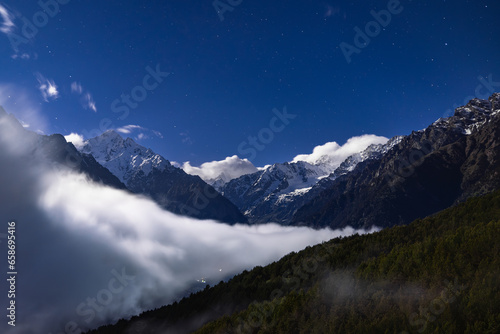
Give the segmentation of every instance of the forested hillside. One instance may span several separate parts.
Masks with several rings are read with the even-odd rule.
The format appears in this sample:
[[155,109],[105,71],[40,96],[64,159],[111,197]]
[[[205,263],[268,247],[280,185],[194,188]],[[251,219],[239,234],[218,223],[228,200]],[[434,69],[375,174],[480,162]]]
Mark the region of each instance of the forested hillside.
[[408,225],[386,229],[375,234],[336,239],[286,256],[279,261],[264,267],[258,267],[182,300],[177,303],[144,313],[127,321],[123,320],[113,326],[105,326],[90,333],[176,333],[197,331],[195,333],[500,333],[500,258],[500,191],[485,196],[471,199],[464,203]]

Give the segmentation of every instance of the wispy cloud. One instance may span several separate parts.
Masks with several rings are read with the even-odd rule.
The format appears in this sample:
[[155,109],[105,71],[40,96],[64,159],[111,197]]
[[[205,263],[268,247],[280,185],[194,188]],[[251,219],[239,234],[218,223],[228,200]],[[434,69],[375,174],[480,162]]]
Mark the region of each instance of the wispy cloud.
[[16,53],[11,56],[12,59],[20,59],[27,60],[31,59],[31,56],[30,55],[26,53],[18,54]]
[[[28,60],[32,59],[35,60],[38,58],[38,54],[35,52],[30,52],[28,49],[33,36],[27,37],[28,33],[25,32],[24,29],[26,29],[26,23],[22,28],[17,26],[14,22],[16,17],[21,17],[20,13],[9,8],[5,4],[0,3],[0,32],[5,34],[8,38],[11,47],[14,53],[11,56],[12,59]],[[24,30],[19,35],[17,30]]]
[[77,82],[72,82],[71,85],[71,92],[73,93],[82,94],[83,92],[83,88],[81,84]]
[[325,4],[324,18],[326,19],[331,17],[342,16],[345,20],[346,18],[346,12],[343,10],[341,10],[340,6],[335,4],[334,5],[328,4],[326,6]]
[[163,136],[161,132],[154,130],[149,129],[139,125],[128,125],[115,129],[115,131],[116,131],[123,134],[130,134],[135,133],[134,139],[137,141],[148,139],[155,136],[159,138],[163,139]]
[[0,32],[2,32],[6,34],[10,34],[15,27],[15,24],[14,24],[12,19],[13,15],[2,5],[0,3],[0,16],[2,20],[0,27]]
[[129,134],[135,130],[147,130],[147,129],[141,126],[137,125],[127,125],[116,129],[116,131],[125,134]]
[[84,96],[84,102],[85,100],[84,108],[94,110],[92,111],[97,112],[96,104],[92,97],[90,93],[86,93]]
[[79,95],[83,95],[81,99],[81,103],[83,108],[93,110],[94,112],[98,112],[97,111],[96,103],[92,96],[88,91],[84,93],[84,89],[82,85],[80,83],[76,82],[72,82],[71,85],[71,92]]
[[38,71],[35,75],[38,81],[39,85],[39,89],[42,95],[45,102],[49,102],[49,100],[55,100],[59,97],[59,93],[58,88],[54,81],[46,78],[41,74]]
[[164,138],[162,133],[158,131],[154,130],[151,131],[155,134],[154,135],[162,139]]

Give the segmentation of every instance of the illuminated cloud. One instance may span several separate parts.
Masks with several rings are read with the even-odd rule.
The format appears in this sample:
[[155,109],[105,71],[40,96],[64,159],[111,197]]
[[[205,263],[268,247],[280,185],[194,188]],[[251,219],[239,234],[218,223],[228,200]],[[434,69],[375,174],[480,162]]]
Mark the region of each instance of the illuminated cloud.
[[6,34],[10,34],[14,28],[16,26],[15,25],[12,20],[13,15],[3,6],[0,3],[0,17],[2,21],[0,27],[0,32],[2,32]]
[[71,85],[71,90],[73,93],[82,94],[83,92],[83,88],[81,84],[76,82],[72,82]]
[[323,145],[316,146],[311,154],[302,154],[295,157],[292,162],[303,161],[313,164],[328,163],[330,167],[335,168],[339,166],[345,159],[354,154],[362,151],[372,144],[385,144],[388,140],[388,138],[374,135],[364,135],[351,138],[342,146],[335,142],[329,142]]
[[71,143],[78,149],[82,148],[83,147],[85,143],[83,142],[85,141],[82,135],[75,133],[71,133],[71,134],[64,136],[66,140],[66,141]]
[[129,134],[135,130],[147,130],[143,127],[138,125],[127,125],[116,129],[117,132],[125,134]]
[[134,140],[139,141],[147,139],[149,139],[152,137],[164,138],[160,131],[152,130],[148,129],[139,125],[127,125],[116,129],[115,131],[126,135],[137,133],[133,137]]
[[92,110],[95,112],[97,112],[96,104],[92,96],[89,92],[83,93],[84,91],[83,87],[80,83],[76,82],[72,82],[71,85],[71,92],[80,95],[84,95],[81,99],[81,101],[83,108]]
[[49,100],[55,100],[59,97],[59,93],[57,87],[57,86],[54,81],[46,78],[41,74],[37,72],[35,75],[38,81],[39,85],[39,89],[42,95],[45,102],[49,102]]
[[226,182],[246,174],[250,174],[259,171],[248,159],[242,159],[235,155],[219,161],[207,162],[198,167],[192,166],[189,161],[182,164],[182,169],[187,173],[193,175],[197,175],[207,182],[209,182],[219,178]]
[[94,110],[92,111],[97,112],[96,104],[92,97],[90,93],[86,93],[84,96],[84,100],[85,104],[84,103],[84,108]]
[[[257,226],[228,225],[209,220],[204,221],[178,216],[163,210],[151,200],[91,182],[85,177],[49,164],[44,165],[31,160],[31,152],[36,139],[30,141],[21,126],[15,131],[0,129],[0,154],[7,163],[0,164],[0,196],[3,200],[0,221],[16,221],[19,238],[19,260],[16,287],[21,292],[15,302],[24,308],[17,315],[16,328],[8,328],[5,321],[0,326],[3,334],[65,332],[65,326],[85,330],[166,304],[183,295],[202,277],[212,284],[243,270],[270,263],[289,253],[334,237],[366,232],[348,228],[336,231],[327,229],[315,230],[304,227],[285,227],[273,224]],[[7,281],[1,280],[0,287],[1,291],[7,291]]]

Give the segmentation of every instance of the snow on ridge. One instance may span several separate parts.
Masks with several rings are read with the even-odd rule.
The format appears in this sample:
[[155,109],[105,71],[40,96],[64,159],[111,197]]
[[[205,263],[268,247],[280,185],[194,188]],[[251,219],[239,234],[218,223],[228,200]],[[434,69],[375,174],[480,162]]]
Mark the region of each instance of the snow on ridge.
[[130,138],[124,140],[119,134],[112,130],[109,130],[97,137],[86,140],[83,146],[80,150],[83,153],[90,154],[102,165],[108,169],[124,183],[127,184],[128,180],[136,174],[141,171],[148,176],[154,169],[163,170],[170,166],[169,162],[161,156],[146,148],[138,144]]

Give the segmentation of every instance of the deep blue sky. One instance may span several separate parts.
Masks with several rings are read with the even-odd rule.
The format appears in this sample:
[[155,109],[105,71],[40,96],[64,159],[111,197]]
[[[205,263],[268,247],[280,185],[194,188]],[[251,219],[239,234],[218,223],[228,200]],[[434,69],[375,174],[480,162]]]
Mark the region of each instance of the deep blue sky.
[[[33,22],[33,17],[43,20],[38,2],[24,0],[0,1],[0,5],[11,17],[13,25],[0,16],[0,101],[9,111],[24,119],[33,130],[41,129],[46,133],[85,133],[99,128],[99,121],[109,118],[113,129],[133,124],[149,129],[131,132],[135,139],[141,132],[148,136],[137,141],[174,161],[196,164],[238,154],[242,159],[251,157],[238,151],[238,145],[268,126],[274,116],[273,107],[297,116],[262,149],[252,161],[256,165],[287,161],[300,153],[310,153],[315,146],[331,141],[343,143],[352,136],[373,134],[390,137],[421,129],[447,113],[451,107],[461,105],[468,96],[474,96],[481,76],[500,83],[500,26],[498,19],[500,4],[497,0],[445,0],[419,1],[401,0],[402,12],[391,15],[391,22],[348,62],[339,47],[342,42],[354,44],[355,26],[364,30],[367,23],[374,20],[370,12],[386,9],[390,1],[284,1],[243,1],[232,10],[224,13],[222,22],[211,1],[92,1],[72,0],[60,6],[60,11],[39,28],[37,34],[14,50],[7,36],[22,36],[23,21],[19,14]],[[171,74],[123,119],[112,110],[112,102],[142,85],[148,66],[154,68]],[[44,98],[39,88],[50,79],[57,87],[58,96]],[[87,92],[95,103],[97,113],[88,107]],[[81,84],[82,91],[71,92],[72,82]],[[32,119],[24,109],[32,109],[38,120]],[[485,97],[492,88],[484,87],[479,92]],[[153,130],[161,133],[163,138],[154,134]],[[500,91],[499,83],[493,90]]]

